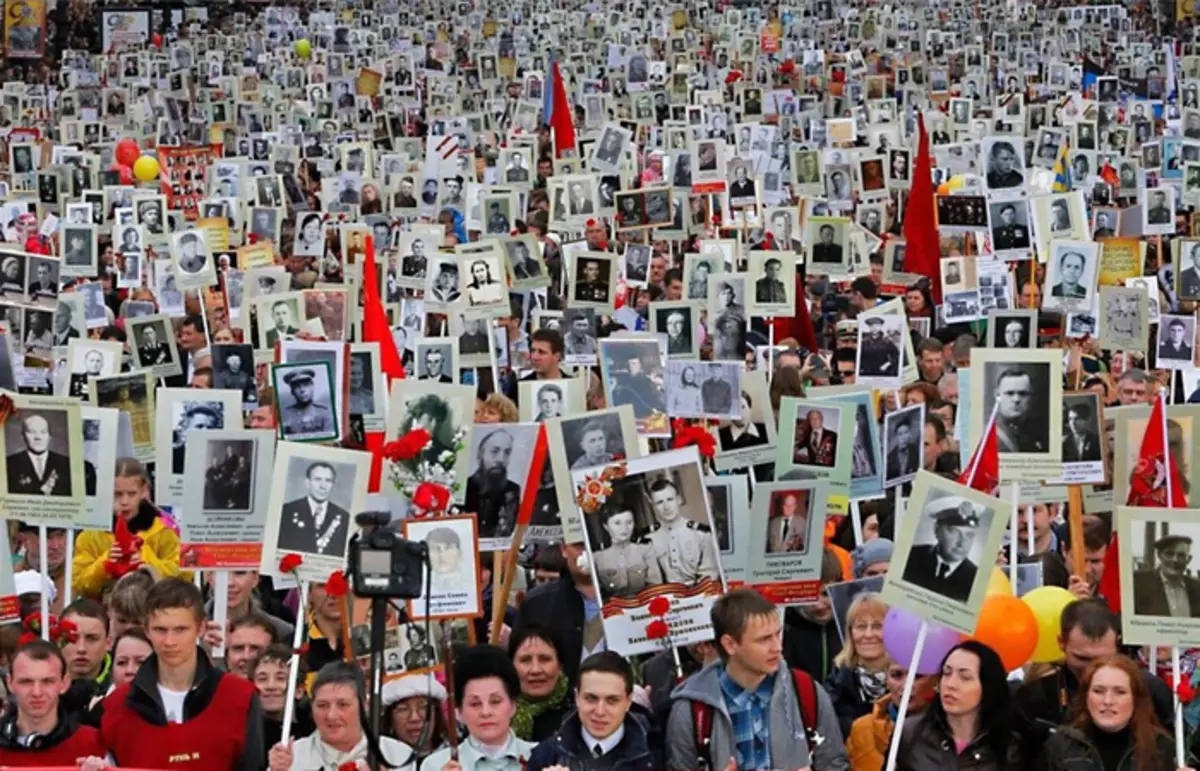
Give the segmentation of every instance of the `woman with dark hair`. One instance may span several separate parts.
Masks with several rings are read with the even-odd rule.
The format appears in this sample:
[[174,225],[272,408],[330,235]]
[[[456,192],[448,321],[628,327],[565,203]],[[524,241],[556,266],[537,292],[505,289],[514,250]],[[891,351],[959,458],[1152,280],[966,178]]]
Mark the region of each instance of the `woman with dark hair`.
[[573,708],[568,678],[562,669],[563,651],[558,635],[548,627],[526,624],[510,636],[508,651],[520,681],[520,692],[512,725],[513,733],[518,737],[534,743],[540,742],[553,735]]
[[929,287],[924,281],[907,286],[904,301],[906,314],[908,318],[926,317],[931,319],[934,315],[934,305]]
[[1007,674],[999,657],[991,648],[977,641],[967,640],[953,647],[942,661],[937,697],[919,718],[906,723],[900,743],[896,768],[900,771],[941,771],[970,768],[974,771],[1003,771],[1007,766],[1007,750],[1011,737],[1010,693],[1007,682]]
[[511,725],[517,711],[517,701],[521,693],[521,683],[516,670],[505,651],[495,647],[482,645],[460,651],[455,657],[453,684],[459,720],[467,727],[467,738],[458,744],[457,761],[451,761],[451,749],[443,746],[420,763],[420,771],[443,771],[447,766],[465,771],[519,771],[526,766],[535,745],[514,735]]
[[1075,720],[1052,731],[1036,765],[1038,770],[1103,771],[1110,769],[1126,769],[1140,771],[1170,771],[1176,768],[1172,737],[1159,724],[1144,673],[1127,657],[1116,654],[1092,661],[1082,676],[1074,706]]
[[448,733],[445,706],[448,694],[444,686],[431,674],[406,676],[387,682],[382,691],[382,704],[384,711],[382,724],[384,733],[414,748],[414,768],[425,758],[444,745]]

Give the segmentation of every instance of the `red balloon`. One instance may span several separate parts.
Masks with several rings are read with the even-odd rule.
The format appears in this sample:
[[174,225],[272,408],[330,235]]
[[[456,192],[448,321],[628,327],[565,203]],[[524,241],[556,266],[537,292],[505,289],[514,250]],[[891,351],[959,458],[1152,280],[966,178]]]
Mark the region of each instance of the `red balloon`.
[[132,167],[142,153],[136,140],[126,138],[120,141],[116,146],[115,157],[116,162],[119,166]]
[[119,173],[120,183],[123,185],[133,185],[135,180],[132,169],[129,165],[118,163],[113,165],[113,169]]
[[1032,610],[1018,598],[1010,595],[993,595],[986,598],[981,608],[973,638],[991,647],[1000,657],[1007,671],[1015,670],[1027,662],[1032,655],[1038,643],[1038,624]]
[[153,45],[158,48],[162,47],[163,40],[160,33],[153,33],[151,40]]

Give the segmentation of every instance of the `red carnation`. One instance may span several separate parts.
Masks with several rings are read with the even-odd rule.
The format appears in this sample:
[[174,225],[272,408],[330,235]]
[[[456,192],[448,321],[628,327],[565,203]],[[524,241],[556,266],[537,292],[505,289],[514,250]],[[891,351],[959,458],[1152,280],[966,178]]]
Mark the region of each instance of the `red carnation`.
[[425,449],[432,440],[431,434],[423,428],[416,428],[408,432],[394,441],[386,444],[383,449],[384,457],[393,462],[408,461],[417,458]]
[[346,595],[349,590],[349,586],[344,573],[341,570],[332,572],[324,585],[324,589],[327,595],[333,597],[341,597]]
[[412,501],[415,506],[428,512],[441,512],[446,510],[450,502],[450,491],[444,486],[429,482],[421,482],[413,493]]
[[656,619],[647,625],[646,630],[646,635],[649,640],[657,640],[666,638],[669,633],[669,628],[666,622],[661,619]]
[[290,553],[282,557],[279,563],[279,572],[284,574],[291,573],[298,569],[303,563],[303,558],[300,554]]
[[356,761],[347,761],[337,767],[337,771],[357,771],[358,766]]
[[738,70],[731,70],[727,75],[725,79],[725,85],[731,85],[735,83],[742,78],[742,73]]
[[795,59],[789,58],[782,63],[778,68],[778,72],[785,75],[790,74],[795,70]]
[[716,442],[712,435],[702,427],[688,424],[681,420],[676,420],[673,426],[674,436],[672,442],[672,448],[677,449],[689,446],[696,446],[701,455],[707,458],[714,457],[716,449]]
[[18,638],[18,647],[40,640],[40,636],[32,632],[25,632]]
[[651,615],[658,617],[664,616],[670,610],[670,602],[668,598],[664,596],[658,596],[651,600],[648,606],[648,610]]

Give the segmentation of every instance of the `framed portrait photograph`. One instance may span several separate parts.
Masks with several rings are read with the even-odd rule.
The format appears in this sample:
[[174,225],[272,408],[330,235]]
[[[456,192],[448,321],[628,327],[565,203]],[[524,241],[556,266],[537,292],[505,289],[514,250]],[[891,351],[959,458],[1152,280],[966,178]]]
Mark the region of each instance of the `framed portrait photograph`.
[[429,586],[429,596],[406,601],[408,617],[416,622],[430,619],[477,618],[483,614],[483,610],[477,566],[478,540],[477,523],[475,515],[467,515],[403,520],[401,526],[403,536],[407,540],[426,544],[429,552],[429,573],[422,582],[422,588]]
[[[425,284],[424,298],[426,309],[430,311],[447,310],[462,298],[462,282],[458,260],[446,255],[438,254],[430,263]],[[501,293],[499,285],[492,289],[485,290],[491,294]]]
[[332,447],[281,441],[276,446],[259,571],[279,578],[279,561],[284,554],[300,554],[304,560],[295,573],[300,580],[324,582],[332,571],[344,568],[350,536],[355,530],[354,516],[366,508],[367,488],[371,464],[371,453]]
[[610,255],[593,252],[584,252],[573,255],[571,266],[571,275],[569,305],[574,308],[592,308],[603,311],[611,311],[614,306],[616,290],[615,283],[616,276],[614,258]]
[[[392,381],[387,413],[387,440],[391,441],[418,427],[425,429],[431,436],[431,442],[417,459],[437,463],[442,454],[455,450],[455,435],[463,431],[462,441],[469,447],[471,428],[474,420],[475,388],[471,386],[404,379]],[[457,479],[465,479],[468,474],[467,451],[465,445],[446,470],[454,469]],[[395,464],[395,469],[402,479],[416,479],[416,464]],[[465,493],[465,487],[455,492],[455,501],[462,504]]]
[[117,457],[133,457],[132,435],[128,428],[128,420],[123,421],[121,413],[116,409],[82,405],[81,409],[86,503],[86,519],[76,525],[89,528],[106,528],[111,523],[115,488],[114,477]]
[[1058,349],[1011,350],[1005,349],[977,348],[972,350],[970,383],[972,408],[970,415],[969,445],[976,446],[991,416],[995,411],[1001,479],[1006,481],[1055,478],[1060,473],[1062,442],[1062,355]]
[[577,378],[565,378],[561,379],[541,379],[518,382],[518,403],[520,420],[524,423],[530,422],[541,423],[568,415],[582,414],[586,411],[584,385],[582,380]]
[[210,345],[213,372],[212,383],[214,388],[236,390],[242,394],[243,404],[252,406],[257,404],[258,397],[253,346],[249,344],[231,343]]
[[416,373],[416,380],[424,380],[449,384],[458,382],[458,338],[433,338],[427,337],[417,342],[415,351]]
[[655,595],[676,599],[666,621],[687,630],[676,635],[681,641],[711,635],[710,606],[725,591],[717,545],[697,450],[693,446],[628,460],[624,465],[625,475],[611,480],[611,494],[593,494],[587,482],[597,479],[606,470],[605,466],[573,472],[570,488],[580,491],[584,538],[598,588],[607,645],[628,655],[654,650],[656,643],[644,636],[644,608]]
[[1108,462],[1110,458],[1108,435],[1105,429],[1103,404],[1096,393],[1089,391],[1069,391],[1064,394],[1062,440],[1062,476],[1052,484],[1109,484]]
[[342,391],[335,384],[333,367],[326,361],[279,363],[271,365],[271,381],[276,394],[276,406],[278,434],[281,439],[299,442],[331,442],[340,439],[337,403]]
[[1012,140],[1006,137],[988,137],[982,140],[981,155],[986,169],[985,180],[986,189],[991,193],[1020,193],[1025,185],[1023,154],[1017,147]]
[[709,332],[712,343],[712,359],[716,361],[743,361],[749,325],[749,320],[746,303],[748,284],[747,275],[737,273],[720,273],[709,279],[707,302],[707,317],[709,321]]
[[174,332],[168,315],[161,313],[153,315],[127,319],[126,328],[131,344],[131,357],[134,368],[148,370],[156,377],[161,378],[171,377],[181,374],[182,370],[179,358],[179,351],[175,344]]
[[741,416],[740,399],[736,398],[741,392],[741,377],[744,371],[744,365],[733,362],[704,362],[697,360],[672,360],[667,362],[665,374],[665,389],[668,415],[672,417],[703,418],[718,420],[727,420]]
[[[564,342],[564,363],[578,365],[593,365],[597,364],[598,341],[597,337],[599,316],[595,308],[578,308],[568,307],[562,313],[561,323]],[[542,314],[542,318],[553,318],[547,314]]]
[[505,258],[505,264],[513,289],[529,289],[549,286],[550,277],[542,258],[542,246],[532,234],[504,238],[501,242]]
[[155,431],[156,441],[155,464],[155,500],[173,506],[181,506],[184,502],[185,463],[190,438],[193,433],[209,430],[242,428],[242,404],[240,392],[225,390],[178,388],[161,388],[157,389],[155,401]]
[[990,348],[1013,349],[1031,349],[1037,347],[1037,311],[1033,309],[994,309],[989,309],[987,321],[987,344]]
[[95,378],[115,375],[120,371],[124,349],[121,343],[113,341],[70,339],[67,348],[67,357],[69,377],[64,385],[63,393],[55,394],[87,399],[89,391],[88,382]]
[[1028,202],[1022,199],[992,202],[988,203],[989,225],[993,252],[1002,259],[1023,259],[1027,257],[1033,245]]
[[64,224],[60,233],[60,241],[62,252],[60,272],[62,276],[85,277],[95,276],[98,272],[98,257],[97,232],[90,223],[85,225],[74,225]]
[[273,350],[278,343],[294,339],[304,326],[306,318],[303,292],[296,291],[253,298],[253,306],[256,315],[258,336],[256,350]]
[[679,301],[657,301],[650,305],[650,328],[652,332],[661,335],[666,334],[668,358],[692,359],[698,358],[698,345],[697,328],[700,304],[690,300]]
[[851,454],[853,448],[854,410],[850,405],[807,399],[785,397],[780,401],[779,430],[776,447],[776,481],[814,479],[830,482],[829,514],[845,513],[849,497]]
[[1132,644],[1163,645],[1185,645],[1200,632],[1200,583],[1191,567],[1196,541],[1200,539],[1200,510],[1117,506],[1114,518],[1115,535],[1122,539],[1120,578],[1122,598],[1130,598],[1122,603],[1122,636]]
[[1126,287],[1102,286],[1098,290],[1100,311],[1098,341],[1101,348],[1111,350],[1147,351],[1149,335],[1148,300],[1147,293],[1137,288]]
[[884,416],[882,445],[885,453],[883,488],[887,489],[910,482],[919,470],[924,468],[924,441],[925,403],[919,403],[888,413]]
[[[570,479],[574,471],[604,466],[619,458],[634,458],[640,455],[637,431],[632,409],[628,404],[554,419],[545,422],[550,463],[555,481]],[[580,543],[583,539],[582,524],[578,517],[578,508],[571,485],[557,485],[558,500],[564,543]]]
[[664,377],[666,370],[665,346],[657,339],[610,337],[599,341],[599,357],[607,404],[614,406],[629,405],[633,411],[639,436],[665,436],[669,433]]
[[87,510],[85,479],[82,415],[78,399],[15,394],[13,398],[15,412],[3,425],[1,450],[6,461],[0,500],[0,509],[7,518],[56,527],[78,527],[86,524]]
[[776,422],[769,395],[766,376],[762,371],[740,372],[739,410],[720,424],[717,431],[718,451],[714,461],[718,471],[748,468],[765,478],[774,460],[776,437]]
[[795,306],[795,259],[785,259],[788,255],[767,251],[750,251],[748,261],[748,275],[753,281],[753,290],[750,295],[748,313],[754,316],[772,317],[778,315],[787,316]]
[[874,315],[857,319],[858,342],[857,346],[856,381],[868,385],[876,385],[887,388],[898,388],[901,383],[902,371],[901,367],[903,339],[905,335],[904,317],[895,315]]
[[969,634],[974,631],[979,610],[984,600],[993,565],[1009,522],[1009,504],[923,470],[916,475],[904,518],[896,532],[896,546],[880,597],[889,605],[901,608],[923,619]]
[[467,250],[460,244],[459,249],[459,272],[463,279],[462,300],[465,308],[475,312],[492,314],[497,311],[507,312],[509,308],[505,282],[505,270],[503,266],[503,257],[493,244],[487,244],[485,248]]
[[1194,369],[1194,355],[1196,335],[1196,316],[1187,315],[1160,314],[1155,345],[1157,367],[1164,369]]
[[809,267],[812,272],[824,275],[841,275],[849,272],[849,267],[846,234],[849,223],[848,218],[836,217],[813,216],[807,218],[805,223],[809,248]]
[[1095,291],[1099,270],[1099,245],[1093,242],[1055,239],[1052,243],[1043,290],[1042,309],[1060,311],[1083,310],[1091,307],[1095,298]]
[[216,273],[213,260],[210,254],[206,234],[203,230],[197,229],[171,234],[171,253],[177,284],[180,288],[185,290],[206,288],[216,283]]
[[820,590],[820,568],[823,546],[824,513],[827,509],[828,484],[817,480],[796,480],[756,485],[752,503],[750,538],[752,553],[747,572],[747,583],[774,601],[784,603],[809,602]]
[[1175,231],[1176,189],[1170,185],[1161,185],[1157,187],[1145,189],[1142,205],[1142,235],[1172,235]]
[[533,423],[477,425],[472,431],[468,454],[469,475],[466,479],[465,510],[476,514],[481,548],[485,551],[505,550],[510,547],[525,492],[532,485],[538,485],[543,470],[532,465],[541,425]]
[[265,429],[211,429],[188,438],[193,447],[185,457],[184,496],[187,501],[200,503],[183,507],[180,518],[180,564],[199,568],[253,570],[260,564],[271,485],[275,446],[275,432]]
[[89,404],[102,408],[111,408],[128,417],[132,438],[132,455],[142,463],[153,462],[155,453],[154,431],[155,425],[155,409],[154,398],[156,379],[151,372],[144,371],[90,379],[89,384]]
[[386,390],[381,379],[381,369],[379,344],[374,342],[351,343],[349,357],[349,393],[348,397],[349,415],[362,417],[365,431],[384,431],[386,427]]
[[744,581],[751,556],[750,530],[751,522],[749,517],[737,516],[735,512],[750,511],[749,479],[744,475],[706,475],[704,479],[722,571],[728,585]]

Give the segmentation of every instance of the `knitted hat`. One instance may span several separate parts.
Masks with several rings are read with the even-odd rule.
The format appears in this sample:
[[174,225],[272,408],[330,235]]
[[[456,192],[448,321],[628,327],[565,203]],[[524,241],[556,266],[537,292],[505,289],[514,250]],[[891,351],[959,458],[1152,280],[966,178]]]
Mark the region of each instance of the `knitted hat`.
[[884,538],[876,538],[857,547],[852,554],[854,578],[862,578],[868,568],[880,562],[889,562],[892,557],[894,544],[891,540]]
[[382,703],[385,708],[406,699],[418,696],[426,696],[440,702],[446,701],[448,695],[444,686],[430,674],[406,676],[387,682],[384,686],[382,692]]

